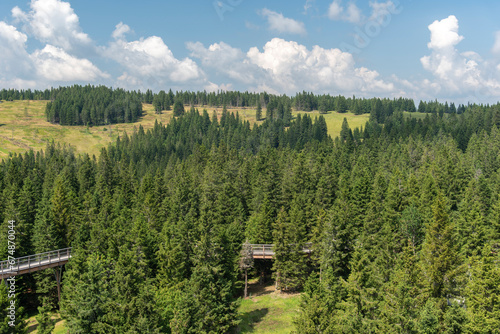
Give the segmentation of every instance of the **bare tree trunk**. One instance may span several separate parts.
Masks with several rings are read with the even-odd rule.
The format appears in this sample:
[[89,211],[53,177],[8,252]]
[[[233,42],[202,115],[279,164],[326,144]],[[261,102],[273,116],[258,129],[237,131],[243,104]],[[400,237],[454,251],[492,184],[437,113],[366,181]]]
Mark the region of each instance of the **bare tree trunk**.
[[247,269],[245,269],[245,285],[244,294],[244,298],[247,298]]

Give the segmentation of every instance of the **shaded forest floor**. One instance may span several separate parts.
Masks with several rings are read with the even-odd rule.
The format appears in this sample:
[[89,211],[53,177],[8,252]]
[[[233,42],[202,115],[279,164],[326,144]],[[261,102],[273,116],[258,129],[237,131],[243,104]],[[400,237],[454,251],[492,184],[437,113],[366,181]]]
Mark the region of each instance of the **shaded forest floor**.
[[252,280],[249,286],[249,297],[243,300],[238,310],[240,323],[235,333],[257,333],[264,334],[268,333],[287,334],[294,330],[293,319],[297,314],[299,308],[300,296],[298,293],[292,294],[275,292],[274,282],[272,281],[260,286],[256,280]]

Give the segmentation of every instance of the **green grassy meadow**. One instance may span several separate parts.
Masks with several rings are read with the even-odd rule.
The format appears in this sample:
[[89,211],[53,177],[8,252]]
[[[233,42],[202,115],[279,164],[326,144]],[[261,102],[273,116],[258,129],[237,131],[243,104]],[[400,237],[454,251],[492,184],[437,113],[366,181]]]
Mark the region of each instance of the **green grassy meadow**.
[[288,294],[275,292],[273,281],[261,287],[255,280],[249,286],[249,297],[241,301],[238,311],[240,322],[234,333],[277,334],[288,334],[294,330],[293,319],[298,313],[300,298],[300,294]]
[[334,111],[330,111],[325,114],[321,114],[317,111],[307,112],[300,111],[298,112],[294,112],[293,116],[300,114],[306,114],[313,118],[313,119],[321,115],[324,117],[328,128],[328,132],[332,138],[336,137],[340,134],[341,128],[344,118],[346,118],[350,128],[353,129],[363,127],[369,119],[369,114],[357,115],[349,112],[347,113],[338,113]]
[[74,147],[76,152],[81,153],[98,154],[101,148],[107,146],[110,142],[114,142],[119,135],[132,132],[141,125],[146,129],[152,128],[156,120],[163,122],[169,122],[173,114],[170,110],[160,115],[155,115],[152,105],[144,105],[145,112],[142,118],[136,123],[117,124],[109,126],[98,126],[88,128],[84,126],[62,126],[47,122],[45,116],[45,108],[47,101],[17,101],[7,102],[3,101],[0,105],[0,159],[8,157],[9,153],[22,153],[30,149],[38,150],[45,149],[47,143],[53,140],[62,144],[69,144]]

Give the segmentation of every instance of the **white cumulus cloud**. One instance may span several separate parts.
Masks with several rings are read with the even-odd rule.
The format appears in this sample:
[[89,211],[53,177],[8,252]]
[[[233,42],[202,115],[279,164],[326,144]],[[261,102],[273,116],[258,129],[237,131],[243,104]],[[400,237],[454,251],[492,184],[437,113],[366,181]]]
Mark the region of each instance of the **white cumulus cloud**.
[[191,56],[200,59],[204,69],[210,69],[224,76],[225,80],[231,80],[244,85],[245,89],[291,94],[304,90],[322,93],[344,93],[348,95],[361,92],[368,95],[379,93],[390,96],[394,89],[394,83],[383,81],[377,72],[361,67],[357,67],[351,54],[342,51],[338,49],[325,49],[315,45],[312,49],[293,41],[289,41],[279,38],[275,38],[265,44],[262,51],[255,47],[250,48],[246,53],[223,42],[213,44],[207,47],[200,43],[194,43],[188,44],[188,49],[192,50]]
[[305,35],[306,31],[304,23],[295,20],[290,18],[284,17],[283,14],[272,11],[266,8],[261,11],[261,15],[265,17],[268,22],[269,30],[274,31],[280,33],[285,33]]
[[361,11],[353,1],[349,2],[345,8],[342,4],[342,0],[334,0],[330,5],[328,11],[328,17],[332,20],[339,20],[346,21],[352,23],[358,24],[363,20],[363,16]]
[[[0,81],[4,83],[8,82],[16,78],[20,80],[28,78],[31,74],[33,67],[28,53],[26,50],[27,35],[17,30],[16,27],[10,25],[0,20]],[[12,84],[12,86],[19,87],[16,85]]]
[[121,86],[132,88],[137,85],[146,87],[153,82],[159,85],[169,85],[179,83],[192,83],[198,80],[204,79],[204,74],[195,62],[191,59],[187,58],[180,60],[174,57],[172,52],[160,37],[156,36],[152,36],[129,42],[123,36],[129,26],[120,23],[116,28],[112,35],[116,40],[110,43],[109,47],[104,49],[103,55],[118,62],[124,69],[124,74],[120,76]]
[[60,48],[51,45],[47,45],[41,50],[37,50],[31,55],[39,76],[44,79],[50,81],[55,81],[59,82],[66,81],[80,81],[91,82],[101,78],[107,78],[110,76],[102,72],[87,59],[80,59],[70,55]]
[[495,41],[494,45],[492,49],[492,52],[497,55],[500,55],[500,31],[497,31],[495,34]]
[[352,2],[348,4],[346,11],[346,20],[352,23],[358,23],[362,21],[363,16],[360,9],[353,3]]
[[80,81],[91,82],[107,78],[107,74],[102,72],[93,64],[89,60],[75,57],[69,54],[61,48],[47,44],[42,50],[36,50],[30,54],[27,51],[28,35],[18,31],[15,27],[0,21],[0,82],[4,87],[33,88],[47,87],[53,84],[72,81]]
[[120,22],[120,23],[116,25],[115,29],[112,34],[112,37],[115,39],[122,39],[126,33],[127,33],[131,31],[130,27],[122,22]]
[[226,43],[222,42],[213,44],[206,48],[199,42],[193,43],[191,42],[186,44],[187,48],[191,51],[191,57],[197,58],[201,60],[201,65],[205,68],[215,69],[215,75],[222,75],[229,79],[234,79],[241,83],[254,83],[261,70],[257,67],[249,63],[244,52],[240,49],[232,47]]
[[27,14],[17,7],[12,10],[13,17],[18,21],[23,22],[26,32],[38,39],[39,41],[53,45],[62,48],[67,51],[74,51],[91,46],[92,41],[88,35],[83,32],[79,24],[79,18],[75,13],[69,2],[57,0],[32,0],[30,4],[31,10]]
[[430,41],[427,45],[431,51],[430,55],[420,58],[423,68],[433,74],[435,80],[426,83],[422,86],[428,86],[433,94],[439,93],[451,96],[466,96],[471,100],[500,95],[500,83],[497,78],[491,75],[495,70],[491,62],[484,61],[480,55],[473,51],[459,52],[455,47],[465,38],[459,34],[459,24],[458,20],[455,16],[451,15],[449,17],[439,21],[435,21],[428,26],[431,34]]
[[330,4],[328,12],[328,17],[332,20],[341,20],[344,9],[341,5],[341,0],[335,0]]
[[250,62],[268,71],[272,78],[274,86],[279,91],[290,93],[305,90],[320,92],[336,92],[340,91],[349,94],[356,91],[388,94],[394,89],[393,85],[378,78],[379,74],[375,71],[371,71],[365,68],[357,68],[351,54],[337,49],[325,49],[316,45],[309,51],[305,46],[292,41],[286,41],[277,37],[265,44],[262,52],[255,47],[250,49],[247,54]]
[[385,2],[370,1],[369,6],[371,7],[372,11],[371,15],[369,19],[383,24],[388,24],[390,21],[392,15],[396,14],[400,14],[402,9],[397,6],[393,1],[390,0]]
[[440,21],[434,21],[431,25],[427,26],[431,33],[431,40],[428,44],[428,48],[436,50],[443,49],[452,48],[463,40],[464,37],[459,35],[458,32],[459,27],[458,20],[454,15],[450,15],[449,17]]

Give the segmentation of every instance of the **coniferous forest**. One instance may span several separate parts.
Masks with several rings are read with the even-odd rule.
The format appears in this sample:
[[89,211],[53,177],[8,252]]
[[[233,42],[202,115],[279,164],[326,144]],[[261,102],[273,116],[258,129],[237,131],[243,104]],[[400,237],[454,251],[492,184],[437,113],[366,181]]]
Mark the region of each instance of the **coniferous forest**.
[[[135,121],[142,114],[142,103],[153,103],[158,113],[178,103],[192,105],[166,125],[157,123],[151,131],[139,128],[101,151],[100,156],[76,155],[69,146],[51,143],[44,151],[14,155],[0,163],[0,258],[7,259],[8,220],[16,220],[16,257],[71,247],[73,256],[64,268],[60,302],[52,269],[17,277],[19,334],[23,332],[22,312],[39,307],[42,316],[50,309],[59,309],[70,333],[232,333],[238,322],[236,309],[243,292],[240,254],[244,243],[274,243],[276,256],[271,263],[256,260],[248,275],[273,277],[282,293],[302,291],[300,311],[294,322],[297,333],[499,333],[500,323],[500,105],[458,105],[422,101],[417,109],[428,114],[422,119],[405,116],[402,111],[417,111],[413,100],[366,99],[320,96],[302,92],[293,97],[249,93],[129,92],[101,87],[72,87],[41,91],[0,91],[1,99],[37,98],[51,100],[47,106],[47,121],[71,125],[93,125]],[[329,137],[324,117],[291,116],[290,109],[370,113],[370,121],[361,129],[350,129],[346,121],[338,138]],[[210,114],[203,106],[262,106],[265,120],[252,126],[237,115],[224,110],[221,118]],[[0,305],[4,313],[8,305],[5,284],[0,287]],[[311,256],[304,256],[301,245],[312,243]],[[0,326],[0,334],[11,329]]]

